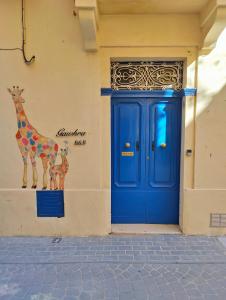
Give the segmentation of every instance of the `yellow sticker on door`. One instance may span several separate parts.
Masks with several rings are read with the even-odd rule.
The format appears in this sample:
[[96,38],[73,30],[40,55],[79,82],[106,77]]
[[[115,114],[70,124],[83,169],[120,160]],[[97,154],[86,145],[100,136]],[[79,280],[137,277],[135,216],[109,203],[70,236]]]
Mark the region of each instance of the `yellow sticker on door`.
[[131,156],[129,157],[134,156],[134,152],[121,152],[121,156]]

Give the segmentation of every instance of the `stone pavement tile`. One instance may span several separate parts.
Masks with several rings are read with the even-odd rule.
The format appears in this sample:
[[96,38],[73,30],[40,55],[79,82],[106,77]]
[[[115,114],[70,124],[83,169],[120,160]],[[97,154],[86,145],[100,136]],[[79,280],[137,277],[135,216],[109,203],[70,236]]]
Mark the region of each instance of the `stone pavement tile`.
[[[193,256],[193,261],[202,261],[213,260],[221,261],[226,259],[225,250],[217,238],[203,237],[196,238],[192,237],[174,236],[169,237],[164,235],[159,237],[150,236],[120,237],[113,236],[100,238],[65,238],[61,239],[60,243],[54,244],[52,238],[11,238],[13,239],[2,238],[0,246],[0,261],[4,262],[7,260],[13,262],[56,262],[54,261],[63,262],[84,262],[89,258],[90,261],[99,260],[105,261],[101,255],[105,256],[105,259],[110,261],[110,256],[112,256],[112,260],[118,259],[116,256],[123,256],[123,260],[133,261],[135,254],[131,255],[132,252],[125,252],[139,250],[144,261],[153,259],[153,261],[164,258],[169,261],[191,261],[191,256]],[[161,251],[163,247],[167,247],[168,252]],[[112,251],[121,251],[117,255]],[[137,260],[141,261],[141,257],[137,257]],[[109,251],[104,253],[105,249]],[[122,260],[122,257],[118,258]]]
[[133,297],[133,293],[129,291],[127,292],[121,292],[119,295],[119,300],[128,300],[135,299]]
[[133,298],[131,299],[138,300],[145,300],[149,299],[149,295],[148,294],[141,291],[133,291],[132,296]]
[[52,238],[0,238],[0,295],[0,299],[16,300],[59,300],[90,299],[94,300],[127,299],[177,300],[196,299],[226,300],[226,256],[225,249],[215,237],[158,236],[127,236],[112,236],[99,238],[63,238],[55,245]]
[[153,299],[151,295],[149,299],[154,300],[175,300],[175,299],[174,295],[163,295],[159,296],[154,296]]
[[84,291],[80,294],[79,299],[82,300],[91,300],[91,296],[88,292]]
[[202,293],[200,292],[198,288],[192,288],[187,290],[187,294],[191,297],[202,297]]
[[205,296],[205,298],[203,299],[208,300],[222,300],[226,299],[226,295],[225,294],[221,296],[217,295]]
[[218,237],[218,240],[222,246],[226,249],[226,236],[221,236],[223,237]]
[[190,298],[186,293],[180,292],[176,292],[174,295],[175,300],[190,300]]

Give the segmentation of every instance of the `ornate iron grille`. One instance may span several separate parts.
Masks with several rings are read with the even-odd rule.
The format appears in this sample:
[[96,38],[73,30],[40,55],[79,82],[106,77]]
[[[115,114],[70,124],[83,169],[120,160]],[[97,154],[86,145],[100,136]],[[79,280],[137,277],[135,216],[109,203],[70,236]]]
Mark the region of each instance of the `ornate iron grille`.
[[145,90],[160,89],[164,89],[171,88],[177,90],[182,89],[183,85],[183,61],[152,61],[150,62],[111,62],[111,88],[117,90],[122,89]]

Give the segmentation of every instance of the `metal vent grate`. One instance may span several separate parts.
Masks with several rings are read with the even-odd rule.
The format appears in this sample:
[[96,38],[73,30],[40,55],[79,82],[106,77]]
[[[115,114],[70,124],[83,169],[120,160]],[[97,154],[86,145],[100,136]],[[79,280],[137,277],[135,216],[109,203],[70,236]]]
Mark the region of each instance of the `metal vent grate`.
[[44,191],[36,191],[37,205],[37,216],[40,217],[64,217],[64,192],[61,190],[48,191],[42,190]]
[[183,89],[183,61],[150,61],[146,62],[142,61],[134,62],[124,62],[120,61],[118,62],[111,62],[111,87],[116,90],[123,89],[147,90],[156,89],[164,89],[171,88],[177,90]]
[[226,212],[225,214],[215,213],[211,213],[210,216],[210,227],[226,227]]

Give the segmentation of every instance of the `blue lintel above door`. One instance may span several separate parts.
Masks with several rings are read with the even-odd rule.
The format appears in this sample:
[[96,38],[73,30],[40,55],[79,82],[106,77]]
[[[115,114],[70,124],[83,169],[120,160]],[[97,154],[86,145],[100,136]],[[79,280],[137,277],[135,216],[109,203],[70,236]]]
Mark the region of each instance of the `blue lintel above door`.
[[116,90],[109,88],[101,88],[101,96],[105,96],[120,97],[143,97],[141,98],[148,97],[168,97],[166,98],[173,97],[174,97],[195,96],[197,92],[197,89],[193,88],[187,88],[179,90],[168,89],[162,90]]

